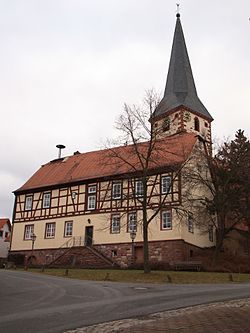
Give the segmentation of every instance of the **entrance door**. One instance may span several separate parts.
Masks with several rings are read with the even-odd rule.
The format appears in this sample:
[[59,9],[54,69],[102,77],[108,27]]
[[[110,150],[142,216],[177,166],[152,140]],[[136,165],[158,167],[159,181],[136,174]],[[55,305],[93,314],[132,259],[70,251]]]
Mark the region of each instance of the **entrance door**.
[[85,229],[85,245],[88,246],[92,246],[93,238],[93,226],[86,226]]
[[135,249],[135,263],[140,264],[142,264],[144,261],[144,259],[143,246],[136,246]]

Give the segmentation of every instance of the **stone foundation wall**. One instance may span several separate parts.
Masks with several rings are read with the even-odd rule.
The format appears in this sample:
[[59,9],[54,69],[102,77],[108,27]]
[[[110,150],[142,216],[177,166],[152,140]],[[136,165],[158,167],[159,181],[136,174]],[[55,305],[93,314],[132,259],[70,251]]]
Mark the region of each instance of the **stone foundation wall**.
[[[85,247],[76,247],[68,249],[49,249],[28,251],[10,251],[10,261],[14,261],[14,257],[19,257],[19,266],[22,262],[21,258],[23,257],[23,264],[26,265],[28,263],[39,266],[47,265],[57,259],[51,266],[64,267],[101,268],[113,267],[111,265],[104,261],[101,257],[96,255]],[[198,256],[202,253],[204,253],[204,250],[184,242],[183,240],[175,240],[171,241],[161,241],[149,242],[149,254],[151,265],[156,268],[167,267],[176,261],[192,260],[193,257]],[[120,267],[125,268],[131,266],[132,264],[139,267],[143,265],[143,242],[134,242],[135,258],[132,257],[132,243],[110,244],[94,245],[93,248],[96,249],[106,257],[109,258]],[[140,257],[138,257],[138,250],[140,253]]]
[[[176,240],[174,241],[161,241],[149,242],[149,255],[151,264],[156,267],[161,265],[165,266],[170,265],[176,261],[181,261],[192,260],[192,257],[199,256],[205,252],[205,250],[192,245],[187,243],[182,240]],[[129,243],[121,244],[115,244],[95,245],[96,248],[107,256],[112,258],[120,267],[127,267],[131,265],[133,259],[132,256],[132,245],[133,244]],[[140,263],[136,257],[136,249],[140,247],[143,249],[143,242],[134,242],[135,252],[135,260],[134,264],[140,266],[141,262]]]

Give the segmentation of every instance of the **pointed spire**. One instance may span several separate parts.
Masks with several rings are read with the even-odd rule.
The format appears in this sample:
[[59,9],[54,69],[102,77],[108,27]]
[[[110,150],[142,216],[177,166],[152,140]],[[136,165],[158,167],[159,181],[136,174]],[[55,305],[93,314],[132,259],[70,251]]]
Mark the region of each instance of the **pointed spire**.
[[207,110],[198,97],[190,63],[186,46],[183,32],[180,19],[180,14],[179,11],[176,15],[176,24],[169,67],[164,95],[164,96],[154,114],[154,116],[158,116],[174,109],[179,106],[183,106],[188,108],[202,115],[211,120],[213,119]]

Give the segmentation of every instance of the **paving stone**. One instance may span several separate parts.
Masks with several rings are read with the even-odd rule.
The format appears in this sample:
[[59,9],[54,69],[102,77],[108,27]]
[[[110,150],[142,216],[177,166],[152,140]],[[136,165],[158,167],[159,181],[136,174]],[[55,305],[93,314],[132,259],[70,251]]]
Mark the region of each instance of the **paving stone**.
[[216,303],[205,305],[190,307],[182,309],[162,312],[140,318],[128,319],[95,325],[64,332],[67,333],[150,333],[222,333],[250,333],[250,299],[241,299],[243,300],[238,300]]

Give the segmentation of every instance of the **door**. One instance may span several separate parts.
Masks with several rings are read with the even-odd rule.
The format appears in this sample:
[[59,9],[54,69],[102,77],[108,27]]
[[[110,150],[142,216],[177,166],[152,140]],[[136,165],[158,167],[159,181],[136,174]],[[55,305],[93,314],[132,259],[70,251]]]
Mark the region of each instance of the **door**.
[[85,229],[85,245],[88,246],[92,246],[93,238],[93,226],[86,226]]
[[136,246],[135,249],[135,263],[140,264],[142,264],[144,261],[144,257],[143,246]]

